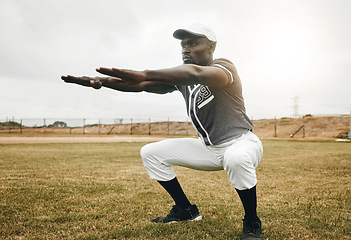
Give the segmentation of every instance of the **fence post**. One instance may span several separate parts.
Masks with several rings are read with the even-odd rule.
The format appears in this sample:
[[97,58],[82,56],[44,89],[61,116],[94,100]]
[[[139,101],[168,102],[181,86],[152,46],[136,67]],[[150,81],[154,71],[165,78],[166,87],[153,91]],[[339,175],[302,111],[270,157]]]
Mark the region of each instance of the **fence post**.
[[46,134],[46,119],[44,117],[44,134]]
[[305,138],[305,126],[303,124],[303,138]]
[[299,132],[301,129],[304,129],[304,125],[303,125],[297,129],[294,133],[290,135],[290,138],[293,138],[295,134]]
[[85,117],[83,120],[83,134],[85,134]]
[[98,135],[100,135],[100,119],[98,119]]
[[11,119],[7,120],[8,129],[9,131],[9,135],[11,132],[11,127],[10,120]]
[[276,117],[275,115],[275,119],[274,130],[274,137],[277,137],[277,131],[276,133],[277,127],[277,122]]
[[148,125],[149,129],[149,135],[151,135],[151,126],[150,117],[149,119],[149,125],[148,123],[149,127]]
[[169,122],[169,118],[168,116],[167,129],[167,135],[169,135],[169,129],[170,123]]
[[305,116],[302,117],[303,121],[303,138],[305,138]]
[[22,118],[20,121],[20,134],[22,134]]
[[131,124],[130,131],[130,135],[132,135],[132,131],[133,127],[132,118],[131,119],[131,123],[130,126]]

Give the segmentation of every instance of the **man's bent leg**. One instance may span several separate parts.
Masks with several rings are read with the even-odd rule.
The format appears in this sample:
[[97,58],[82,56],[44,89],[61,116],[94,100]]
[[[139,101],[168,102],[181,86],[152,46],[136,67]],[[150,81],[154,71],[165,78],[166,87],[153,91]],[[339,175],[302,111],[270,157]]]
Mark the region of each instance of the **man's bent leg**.
[[145,167],[151,179],[155,179],[159,181],[167,181],[171,180],[176,176],[171,166],[181,166],[193,169],[205,171],[209,171],[224,170],[220,162],[211,150],[204,145],[199,139],[185,138],[183,139],[169,139],[158,142],[148,144],[143,147],[142,148],[140,153]]
[[256,168],[261,160],[263,154],[263,150],[261,141],[253,133],[249,132],[248,133],[235,141],[233,143],[230,147],[227,148],[224,154],[223,165],[224,169],[227,173],[232,186],[239,190],[251,189],[255,186],[257,182],[256,173]]
[[158,181],[161,185],[170,195],[173,199],[176,205],[183,209],[189,208],[191,205],[191,204],[185,194],[178,181],[176,177],[175,178],[169,181]]
[[200,170],[218,170],[222,169],[218,160],[209,149],[202,144],[198,139],[171,139],[146,145],[141,150],[141,156],[145,166],[149,174],[150,178],[157,180],[171,196],[176,204],[168,215],[164,217],[159,217],[153,220],[155,222],[161,222],[163,223],[175,221],[200,220],[202,218],[196,206],[191,204],[184,193],[179,183],[171,166],[175,165],[187,167]]
[[238,193],[244,207],[245,215],[243,222],[243,231],[244,235],[242,239],[262,239],[261,230],[261,222],[257,215],[257,204],[256,185],[257,181],[255,168],[257,167],[262,157],[263,151],[261,142],[255,135],[250,132],[249,133],[236,141],[225,152],[223,164],[232,185]]

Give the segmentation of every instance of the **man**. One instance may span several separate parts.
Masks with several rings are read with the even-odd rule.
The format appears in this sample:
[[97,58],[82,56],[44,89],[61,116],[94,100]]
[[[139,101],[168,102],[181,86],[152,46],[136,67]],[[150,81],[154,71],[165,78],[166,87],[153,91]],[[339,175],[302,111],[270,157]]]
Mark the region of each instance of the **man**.
[[64,76],[60,77],[66,82],[98,88],[102,86],[121,91],[134,92],[143,91],[162,94],[177,90],[181,92],[185,100],[187,111],[198,134],[199,138],[168,139],[160,142],[148,144],[141,149],[141,156],[145,167],[151,179],[156,179],[174,200],[175,204],[168,215],[155,218],[152,222],[161,223],[167,223],[177,221],[201,220],[202,218],[195,204],[191,204],[182,189],[172,168],[174,165],[186,167],[198,170],[211,171],[225,170],[232,185],[238,193],[244,207],[245,215],[243,222],[243,239],[261,239],[261,222],[257,215],[256,185],[257,181],[255,169],[262,158],[263,150],[261,142],[253,133],[253,124],[247,116],[245,110],[241,81],[233,63],[226,59],[212,59],[217,40],[213,31],[204,25],[194,24],[188,28],[175,30],[173,36],[181,41],[182,53],[184,65],[166,69],[138,71],[109,68],[97,68],[98,72],[111,77],[99,78]]

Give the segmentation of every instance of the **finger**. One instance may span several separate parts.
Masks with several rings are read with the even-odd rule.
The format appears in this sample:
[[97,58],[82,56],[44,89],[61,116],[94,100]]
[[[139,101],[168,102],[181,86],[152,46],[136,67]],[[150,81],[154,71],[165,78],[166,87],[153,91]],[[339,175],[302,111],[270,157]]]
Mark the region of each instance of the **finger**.
[[73,76],[69,75],[65,76],[61,76],[61,79],[68,83],[75,83],[77,80],[77,78]]
[[134,71],[125,69],[122,69],[112,68],[113,72],[117,75],[120,77],[118,78],[129,78],[133,76]]
[[110,77],[112,78],[108,78],[108,82],[111,83],[120,83],[124,82],[122,79],[114,77]]
[[69,75],[66,76],[61,76],[61,79],[64,80],[68,80],[73,77]]
[[107,68],[101,67],[95,70],[105,75],[108,75],[114,77],[121,78],[125,76],[126,75],[122,70],[115,68]]
[[69,75],[65,76],[60,77],[67,83],[71,83],[78,84],[84,86],[91,87],[90,81],[89,77],[76,77]]
[[119,77],[117,76],[116,76],[115,72],[110,68],[99,67],[101,68],[97,68],[96,71],[102,74],[116,77]]

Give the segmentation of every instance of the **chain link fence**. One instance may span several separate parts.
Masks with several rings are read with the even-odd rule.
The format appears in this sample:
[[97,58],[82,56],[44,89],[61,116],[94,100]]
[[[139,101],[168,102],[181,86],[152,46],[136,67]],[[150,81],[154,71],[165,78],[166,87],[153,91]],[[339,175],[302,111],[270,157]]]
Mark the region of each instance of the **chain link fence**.
[[60,134],[64,135],[69,134],[79,134],[102,135],[112,135],[116,134],[125,135],[190,135],[197,135],[189,119],[184,119],[184,121],[176,121],[169,118],[163,119],[147,119],[125,118],[103,119],[82,118],[70,119],[66,118],[62,119],[53,118],[19,119],[14,118],[10,119],[0,119],[0,134],[9,134],[13,133],[26,134]]
[[[197,134],[188,118],[181,121],[168,118],[159,119],[117,118],[104,119],[84,118],[44,118],[22,119],[10,118],[0,119],[0,136],[8,136],[16,134],[26,136],[45,136],[90,135],[99,135],[103,136],[114,135],[167,135],[190,136],[196,136]],[[351,122],[351,115],[345,114],[346,115],[328,116],[317,116],[307,115],[301,118],[289,118],[253,120],[255,127],[254,133],[261,138],[351,138],[350,128]]]

